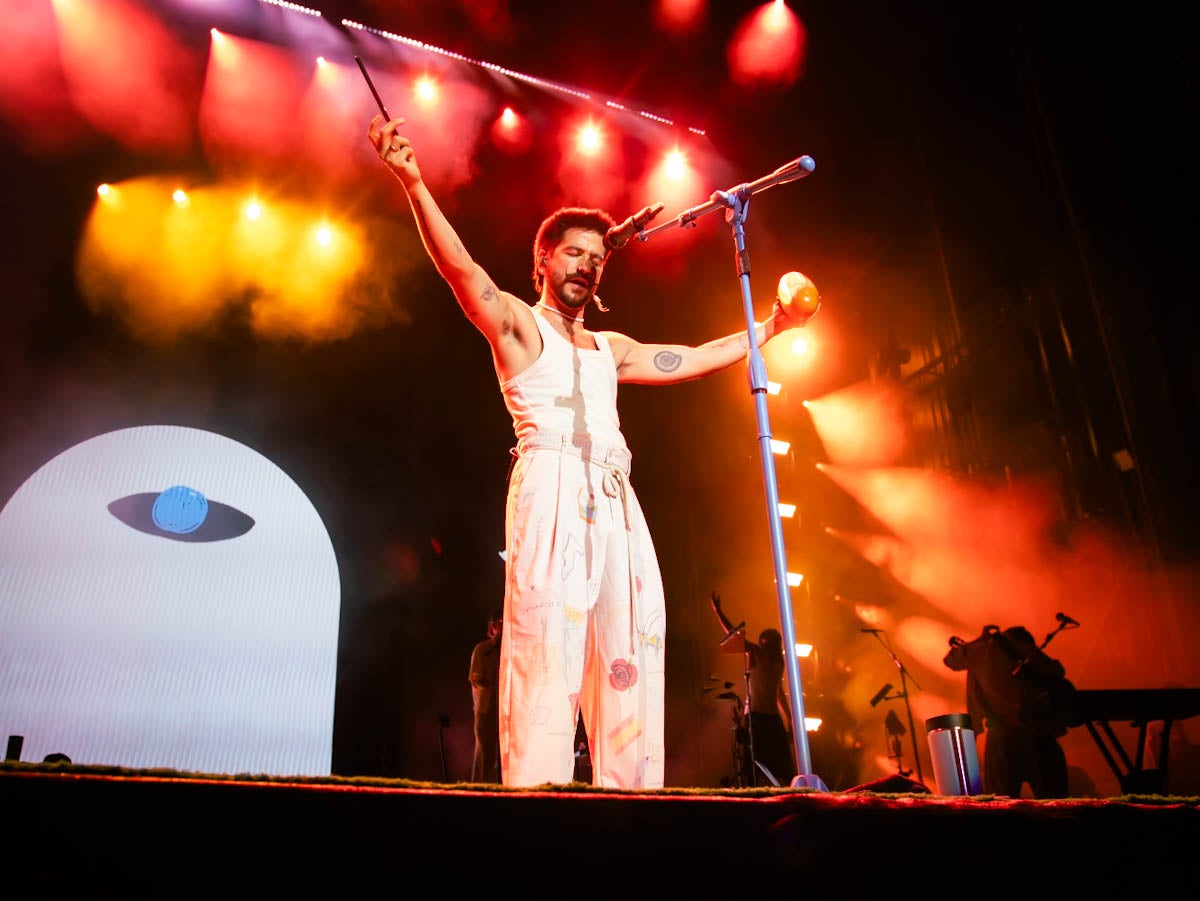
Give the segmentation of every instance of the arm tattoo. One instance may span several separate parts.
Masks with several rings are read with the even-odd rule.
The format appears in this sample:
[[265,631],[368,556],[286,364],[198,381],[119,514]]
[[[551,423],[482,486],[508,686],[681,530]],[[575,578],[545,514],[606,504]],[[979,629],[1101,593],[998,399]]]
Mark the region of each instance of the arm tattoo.
[[484,290],[480,296],[480,300],[485,303],[494,302],[499,300],[499,294],[494,284],[489,284]]
[[653,361],[656,368],[663,372],[672,372],[679,368],[682,362],[682,355],[668,351],[661,351],[655,355]]

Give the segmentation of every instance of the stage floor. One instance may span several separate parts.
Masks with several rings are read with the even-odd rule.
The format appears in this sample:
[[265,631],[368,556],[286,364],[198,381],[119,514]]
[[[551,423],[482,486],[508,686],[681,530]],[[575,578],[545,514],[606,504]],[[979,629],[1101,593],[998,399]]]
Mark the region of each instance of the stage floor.
[[0,768],[0,804],[6,815],[5,870],[11,884],[38,885],[40,893],[61,896],[60,890],[120,890],[123,894],[163,896],[316,890],[329,885],[342,897],[405,889],[513,889],[529,897],[663,897],[686,891],[704,897],[775,887],[858,896],[882,891],[971,893],[991,885],[1026,897],[1058,892],[1172,891],[1192,895],[1199,889],[1200,799],[1151,796],[1053,801],[937,796],[918,783],[878,783],[875,788],[837,792],[792,788],[634,792],[602,790],[579,784],[534,790],[355,778],[299,779],[232,777],[9,763]]

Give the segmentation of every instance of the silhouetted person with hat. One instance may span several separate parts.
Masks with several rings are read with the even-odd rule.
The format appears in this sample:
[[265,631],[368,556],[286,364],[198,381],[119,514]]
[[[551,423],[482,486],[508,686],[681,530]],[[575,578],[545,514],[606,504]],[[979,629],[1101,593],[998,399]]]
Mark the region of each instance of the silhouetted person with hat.
[[1066,677],[1062,663],[1044,653],[1028,630],[1020,625],[1001,630],[996,625],[987,625],[979,637],[968,643],[954,637],[943,663],[954,671],[967,671],[967,705],[977,736],[984,736],[982,786],[987,793],[1017,798],[1026,783],[1036,799],[1069,797],[1067,760],[1058,739],[1067,733],[1070,715],[1070,700],[1075,688]]

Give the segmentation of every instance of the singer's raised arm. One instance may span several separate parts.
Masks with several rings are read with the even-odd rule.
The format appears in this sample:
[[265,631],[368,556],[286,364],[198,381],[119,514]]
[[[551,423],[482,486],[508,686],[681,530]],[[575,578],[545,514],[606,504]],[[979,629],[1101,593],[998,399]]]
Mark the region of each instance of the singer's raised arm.
[[368,136],[382,159],[405,189],[417,227],[426,250],[440,275],[448,283],[465,315],[490,343],[499,363],[514,351],[520,352],[523,348],[511,346],[515,336],[529,331],[516,328],[519,316],[529,317],[527,306],[512,294],[500,290],[487,273],[469,254],[423,180],[410,139],[400,134],[397,129],[407,120],[401,117],[384,122],[378,114],[369,127]]

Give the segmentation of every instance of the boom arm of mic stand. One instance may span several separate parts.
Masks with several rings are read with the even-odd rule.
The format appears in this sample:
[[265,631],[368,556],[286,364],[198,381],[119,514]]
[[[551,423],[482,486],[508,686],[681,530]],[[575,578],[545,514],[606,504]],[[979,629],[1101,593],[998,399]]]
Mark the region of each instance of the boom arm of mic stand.
[[1046,636],[1039,648],[1040,649],[1044,649],[1052,640],[1057,634],[1067,628],[1066,623],[1060,623],[1057,628]]
[[651,236],[668,228],[686,227],[702,216],[720,209],[727,209],[730,205],[722,199],[733,196],[743,200],[754,194],[774,186],[788,183],[806,176],[815,170],[815,162],[810,156],[804,155],[781,166],[772,173],[753,182],[741,184],[724,192],[718,191],[713,193],[708,202],[685,210],[674,218],[655,227],[638,232],[635,236],[639,241],[646,241]]

